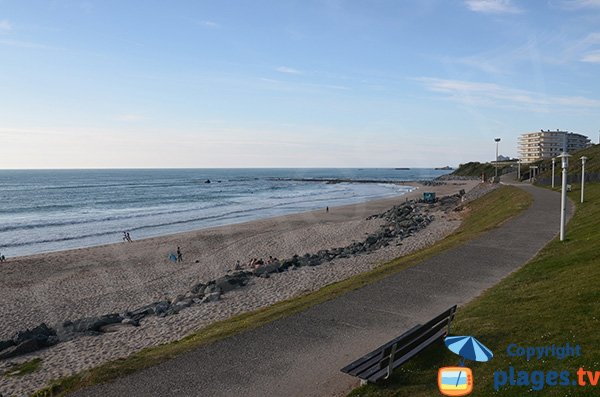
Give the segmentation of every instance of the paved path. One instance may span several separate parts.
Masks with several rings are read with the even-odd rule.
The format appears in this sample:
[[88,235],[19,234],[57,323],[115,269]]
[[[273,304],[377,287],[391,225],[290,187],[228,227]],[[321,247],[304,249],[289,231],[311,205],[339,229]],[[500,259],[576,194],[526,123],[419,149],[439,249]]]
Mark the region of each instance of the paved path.
[[470,242],[432,257],[418,265],[287,318],[272,322],[264,326],[197,349],[156,366],[106,384],[89,388],[73,394],[79,396],[242,396],[246,397],[311,396],[345,395],[357,383],[356,379],[339,372],[340,368],[418,323],[422,323],[454,304],[464,304],[528,261],[558,233],[560,198],[557,193],[526,185],[518,185],[533,195],[535,201],[530,208],[501,226]]

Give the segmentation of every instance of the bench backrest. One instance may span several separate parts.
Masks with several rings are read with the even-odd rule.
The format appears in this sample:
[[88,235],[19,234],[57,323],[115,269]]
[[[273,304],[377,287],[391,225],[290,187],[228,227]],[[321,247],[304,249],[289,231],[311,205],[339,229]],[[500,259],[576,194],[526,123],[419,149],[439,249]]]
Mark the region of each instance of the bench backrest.
[[423,325],[417,325],[396,338],[345,367],[341,369],[341,371],[370,382],[375,382],[390,375],[391,371],[409,360],[418,353],[437,340],[443,338],[448,334],[450,324],[456,312],[456,306],[454,306],[434,318]]

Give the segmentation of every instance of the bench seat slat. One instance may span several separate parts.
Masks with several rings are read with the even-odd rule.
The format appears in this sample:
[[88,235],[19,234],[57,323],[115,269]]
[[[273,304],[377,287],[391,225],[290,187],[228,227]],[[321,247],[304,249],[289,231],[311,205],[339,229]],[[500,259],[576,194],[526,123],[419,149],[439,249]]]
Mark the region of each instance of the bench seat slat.
[[[424,342],[428,342],[429,345],[435,340],[446,334],[447,320],[436,325],[435,327],[425,330],[410,340],[405,341],[402,345],[398,347],[393,358],[392,358],[394,362],[399,357],[406,355],[419,346]],[[390,359],[383,356],[381,361],[364,372],[357,375],[355,375],[362,379],[370,379],[374,374],[383,369],[387,371]]]
[[[436,340],[439,339],[446,334],[446,330],[441,330],[409,352],[395,361],[392,367],[394,369],[400,366],[411,359],[414,356],[423,350],[431,344]],[[366,379],[370,382],[375,382],[381,379],[386,376],[387,372],[387,367],[380,370]]]
[[356,377],[356,373],[359,373],[363,371],[367,368],[378,363],[382,359],[382,355],[383,349],[394,344],[399,341],[403,338],[408,337],[412,333],[419,329],[422,326],[419,324],[410,329],[393,340],[381,346],[373,351],[358,359],[341,369],[342,372],[347,373]]
[[373,382],[378,380],[387,375],[390,360],[389,356],[395,344],[396,348],[394,355],[392,369],[396,368],[409,360],[436,340],[441,338],[446,335],[450,324],[454,317],[456,310],[456,305],[435,317],[423,325],[418,325],[412,328],[390,341],[341,369],[341,371],[368,381]]

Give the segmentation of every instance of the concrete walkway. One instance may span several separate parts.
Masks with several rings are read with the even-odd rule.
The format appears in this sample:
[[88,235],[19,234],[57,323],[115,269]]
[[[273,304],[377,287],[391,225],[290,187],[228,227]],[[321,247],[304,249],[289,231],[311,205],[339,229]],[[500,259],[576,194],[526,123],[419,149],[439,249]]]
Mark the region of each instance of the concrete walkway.
[[437,255],[416,266],[287,318],[272,322],[264,326],[197,349],[155,366],[109,383],[78,391],[74,396],[230,396],[259,397],[298,396],[320,396],[344,395],[358,383],[356,379],[340,372],[340,368],[418,323],[423,323],[452,305],[466,303],[528,261],[558,233],[560,197],[557,193],[527,185],[518,185],[535,197],[532,206],[521,214],[482,236],[465,244]]

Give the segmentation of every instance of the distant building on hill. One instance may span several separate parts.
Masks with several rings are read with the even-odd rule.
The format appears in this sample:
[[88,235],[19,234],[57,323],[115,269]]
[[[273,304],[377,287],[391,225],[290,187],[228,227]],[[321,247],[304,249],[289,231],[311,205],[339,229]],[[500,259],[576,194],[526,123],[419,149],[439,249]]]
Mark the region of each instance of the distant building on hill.
[[586,136],[580,134],[558,130],[554,131],[546,130],[542,130],[539,132],[535,132],[522,134],[519,139],[519,150],[521,161],[525,163],[529,163],[558,156],[562,153],[566,145],[567,152],[572,152],[586,148],[591,145],[590,139]]

